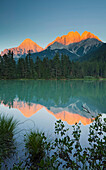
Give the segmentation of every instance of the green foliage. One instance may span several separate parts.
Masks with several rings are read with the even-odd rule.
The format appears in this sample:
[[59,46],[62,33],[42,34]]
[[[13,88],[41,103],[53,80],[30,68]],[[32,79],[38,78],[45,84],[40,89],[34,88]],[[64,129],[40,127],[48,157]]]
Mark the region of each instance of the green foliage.
[[23,166],[23,161],[21,161],[17,164],[14,163],[12,170],[27,170],[25,166]]
[[31,133],[26,135],[25,140],[25,146],[27,150],[29,155],[28,158],[30,158],[30,162],[33,164],[31,165],[37,167],[37,163],[39,163],[45,155],[45,144],[44,140],[47,138],[44,136],[44,133],[41,133],[37,131],[38,132],[31,132]]
[[103,138],[103,133],[106,132],[106,120],[105,118],[103,123],[102,121],[102,118],[100,116],[102,115],[100,115],[97,117],[96,118],[93,124],[91,126],[90,124],[89,133],[89,137],[88,139],[90,147],[88,148],[89,156],[88,161],[90,165],[92,168],[96,168],[98,169],[100,167],[104,168],[102,167],[104,167],[106,152],[106,140],[105,135]]
[[65,55],[59,56],[58,52],[54,57],[54,58],[50,60],[48,58],[44,58],[41,60],[38,56],[35,61],[35,63],[31,57],[31,55],[30,50],[28,53],[25,58],[19,58],[18,62],[15,61],[13,57],[13,52],[9,51],[10,52],[6,55],[5,53],[3,57],[1,55],[0,58],[0,79],[64,79],[79,78],[93,77],[97,78],[101,77],[105,78],[106,76],[106,69],[105,54],[103,54],[103,60],[98,59],[98,57],[92,59],[87,61],[79,62],[80,61],[72,62],[74,61],[71,62],[68,56]]
[[[26,156],[26,158],[25,162],[21,161],[16,165],[15,163],[13,166],[13,170],[22,169],[41,169],[46,170],[46,169],[50,170],[67,169],[76,169],[74,170],[83,169],[89,169],[93,170],[100,169],[104,169],[106,164],[105,160],[106,156],[106,139],[105,135],[106,129],[106,119],[104,119],[99,115],[98,115],[90,126],[89,129],[89,134],[88,138],[89,146],[86,148],[82,148],[81,144],[80,143],[80,137],[81,133],[80,124],[74,123],[76,124],[72,126],[72,131],[71,138],[69,134],[68,136],[69,130],[69,129],[65,127],[64,123],[61,120],[57,120],[55,124],[55,134],[56,136],[54,141],[52,142],[48,142],[48,140],[43,133],[37,132],[39,131],[33,132],[28,133],[30,134],[25,135],[25,145],[27,152],[25,156]],[[4,121],[4,118],[1,120]],[[4,127],[3,125],[0,127]],[[8,127],[7,124],[6,127]],[[12,129],[14,128],[9,128]]]
[[95,78],[92,76],[84,76],[85,81],[86,80],[91,80]]
[[4,159],[8,157],[13,153],[14,153],[15,146],[14,143],[14,139],[15,141],[14,136],[16,127],[18,122],[17,121],[12,118],[14,117],[9,117],[2,115],[0,115],[0,163],[4,161]]
[[[102,170],[105,166],[105,158],[106,154],[105,149],[106,138],[102,136],[104,135],[103,134],[106,130],[105,126],[106,120],[102,120],[100,116],[102,115],[99,115],[99,116],[95,118],[95,120],[90,126],[89,131],[89,135],[88,139],[89,143],[89,147],[83,149],[80,143],[80,134],[81,136],[80,122],[79,124],[75,123],[76,124],[72,126],[73,130],[72,129],[72,134],[71,138],[68,134],[69,129],[65,128],[65,127],[64,123],[60,120],[56,121],[55,126],[55,132],[56,136],[55,141],[51,143],[47,143],[46,138],[44,139],[45,141],[42,145],[43,147],[46,143],[45,152],[48,151],[53,154],[50,155],[52,156],[44,154],[41,159],[39,163],[36,162],[37,164],[37,168],[44,169],[57,169],[61,167],[63,169],[68,169],[66,168],[75,169],[96,169],[101,168]],[[37,154],[36,153],[30,152],[33,156]],[[34,159],[34,163],[37,159]],[[33,168],[36,167],[36,166],[33,166]],[[35,142],[34,145],[36,145]]]
[[65,127],[62,121],[60,120],[56,122],[55,127],[55,133],[59,135],[60,134],[62,138],[59,138],[61,137],[55,139],[55,147],[59,148],[58,149],[58,152],[55,152],[56,156],[61,158],[60,159],[62,160],[61,165],[64,160],[65,162],[65,164],[63,164],[62,168],[81,169],[96,169],[101,168],[102,170],[105,166],[106,150],[106,138],[105,136],[103,137],[104,132],[106,132],[106,119],[102,120],[101,115],[100,115],[96,117],[94,122],[90,125],[89,130],[89,135],[88,139],[89,143],[89,147],[85,148],[82,148],[80,142],[80,133],[81,135],[80,124],[76,124],[73,126],[72,137],[71,139],[66,133],[68,130],[69,129],[65,129]]

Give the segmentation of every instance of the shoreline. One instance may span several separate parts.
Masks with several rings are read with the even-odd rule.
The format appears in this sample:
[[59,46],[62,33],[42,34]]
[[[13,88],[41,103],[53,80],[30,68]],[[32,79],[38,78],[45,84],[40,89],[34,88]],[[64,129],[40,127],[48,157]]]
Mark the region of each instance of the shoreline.
[[68,79],[28,79],[22,78],[24,79],[0,79],[1,80],[14,80],[12,81],[17,80],[48,80],[46,81],[51,80],[56,80],[54,81],[62,80],[66,81],[67,80],[86,80],[84,81],[89,80],[98,80],[103,81],[101,80],[106,80],[106,78],[74,78],[70,79],[72,78]]

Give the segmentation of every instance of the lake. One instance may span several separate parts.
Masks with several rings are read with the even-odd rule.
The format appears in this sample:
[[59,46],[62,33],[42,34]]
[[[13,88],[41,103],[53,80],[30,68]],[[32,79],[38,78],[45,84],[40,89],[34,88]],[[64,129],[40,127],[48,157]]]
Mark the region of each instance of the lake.
[[[87,146],[87,142],[88,130],[89,126],[91,123],[91,118],[97,116],[100,112],[105,118],[106,108],[106,81],[96,81],[91,80],[88,81],[80,80],[27,80],[0,80],[0,114],[4,114],[9,116],[13,115],[15,119],[19,120],[20,124],[18,129],[22,133],[18,136],[17,141],[18,142],[22,141],[22,136],[31,130],[39,129],[39,131],[44,131],[46,136],[52,139],[54,136],[54,129],[56,120],[61,119],[64,123],[71,131],[72,125],[76,123],[81,122],[81,128],[82,132],[81,137],[81,143],[83,147]],[[20,145],[20,150],[22,149],[23,145]]]

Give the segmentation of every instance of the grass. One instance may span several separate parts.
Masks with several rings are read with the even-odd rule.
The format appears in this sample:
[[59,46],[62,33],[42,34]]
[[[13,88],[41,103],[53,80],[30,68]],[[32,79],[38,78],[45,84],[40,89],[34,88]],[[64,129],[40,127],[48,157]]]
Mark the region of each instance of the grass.
[[4,161],[5,159],[11,155],[11,152],[12,154],[15,148],[14,143],[15,140],[14,137],[16,127],[18,123],[17,121],[12,118],[14,117],[3,116],[5,115],[0,115],[0,154],[1,160],[0,158],[0,163]]
[[45,138],[44,133],[39,133],[41,132],[37,131],[32,132],[31,130],[30,134],[27,134],[25,138],[25,146],[29,154],[29,157],[32,164],[37,167],[37,163],[39,163],[45,155],[45,144],[44,140]]

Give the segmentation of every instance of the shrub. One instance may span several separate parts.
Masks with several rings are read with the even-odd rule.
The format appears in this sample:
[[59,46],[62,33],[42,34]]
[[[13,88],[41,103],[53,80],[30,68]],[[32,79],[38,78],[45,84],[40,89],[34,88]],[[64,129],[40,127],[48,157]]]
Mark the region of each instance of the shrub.
[[[90,125],[89,130],[89,134],[88,139],[89,143],[89,147],[85,148],[82,148],[80,142],[80,135],[81,133],[80,126],[81,125],[76,123],[73,127],[72,136],[72,138],[71,138],[65,133],[69,130],[65,128],[65,126],[61,120],[57,121],[55,125],[55,132],[58,136],[60,134],[61,137],[55,139],[55,144],[54,144],[57,148],[58,152],[55,152],[56,157],[61,159],[60,160],[63,168],[79,169],[104,169],[104,168],[106,164],[105,159],[106,161],[106,138],[104,135],[104,134],[106,131],[106,119],[102,120],[101,115],[98,115],[95,119],[93,123]],[[64,164],[62,163],[65,162]]]
[[[105,146],[106,140],[105,135],[103,138],[103,134],[106,130],[106,125],[105,127],[106,119],[102,120],[101,115],[100,115],[95,118],[94,122],[90,125],[89,130],[89,134],[88,139],[89,143],[89,147],[83,149],[80,143],[80,136],[81,132],[80,128],[80,124],[74,123],[76,124],[71,127],[73,128],[72,132],[72,136],[67,135],[67,133],[69,129],[65,128],[65,127],[64,123],[60,120],[56,121],[55,126],[55,132],[56,136],[55,141],[51,143],[47,143],[46,138],[44,135],[37,133],[33,132],[28,136],[26,146],[27,147],[32,161],[35,162],[34,167],[42,169],[59,169],[57,168],[66,169],[68,168],[73,169],[96,169],[101,168],[102,170],[105,166],[105,156],[106,158]],[[48,149],[52,154],[51,156],[46,156],[45,153],[45,149],[46,151],[45,143]]]

